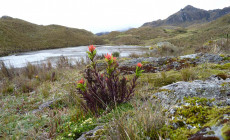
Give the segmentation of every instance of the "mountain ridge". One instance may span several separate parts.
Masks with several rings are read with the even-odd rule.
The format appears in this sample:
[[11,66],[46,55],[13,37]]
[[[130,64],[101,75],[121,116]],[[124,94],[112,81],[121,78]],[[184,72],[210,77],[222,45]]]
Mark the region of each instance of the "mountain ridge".
[[163,20],[159,19],[151,22],[147,22],[142,25],[143,26],[150,26],[155,27],[167,25],[176,26],[180,26],[185,27],[189,26],[193,24],[211,22],[209,21],[213,21],[225,15],[230,13],[230,6],[222,9],[206,10],[197,8],[190,5],[187,5],[187,6],[175,13],[171,15],[167,18]]

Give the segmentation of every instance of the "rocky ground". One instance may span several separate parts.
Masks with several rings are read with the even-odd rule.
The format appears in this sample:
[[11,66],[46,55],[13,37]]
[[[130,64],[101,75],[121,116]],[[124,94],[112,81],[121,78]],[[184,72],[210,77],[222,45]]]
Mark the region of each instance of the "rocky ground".
[[[165,118],[164,122],[167,127],[161,130],[162,133],[168,132],[171,140],[181,139],[198,140],[206,139],[223,140],[230,140],[230,75],[230,55],[208,54],[200,53],[178,57],[162,57],[156,58],[152,57],[146,58],[120,58],[119,68],[122,74],[128,78],[132,76],[137,63],[141,62],[143,64],[144,74],[140,77],[137,89],[138,94],[136,98],[140,98],[141,104],[149,103],[156,105],[160,105]],[[62,73],[66,78],[61,77],[55,82],[50,81],[41,84],[42,88],[39,85],[37,90],[28,94],[35,96],[34,99],[40,99],[36,105],[31,103],[33,107],[27,107],[24,112],[21,111],[25,105],[30,105],[30,98],[26,94],[22,94],[24,99],[20,108],[18,107],[20,103],[9,105],[14,107],[8,107],[8,102],[12,100],[12,95],[4,96],[0,102],[2,106],[0,109],[3,114],[4,121],[8,121],[7,116],[13,115],[16,123],[18,117],[15,112],[20,112],[20,116],[19,120],[26,118],[26,114],[33,116],[34,121],[33,125],[37,124],[36,121],[43,116],[43,121],[40,125],[45,127],[37,137],[40,126],[33,132],[36,138],[43,138],[54,137],[59,133],[57,139],[77,139],[81,140],[96,139],[105,139],[108,127],[116,118],[107,113],[97,118],[91,116],[76,122],[71,121],[77,115],[73,113],[73,116],[66,115],[66,111],[73,112],[77,109],[75,105],[72,109],[64,102],[76,102],[73,97],[74,91],[73,81],[80,77],[74,70],[70,74]],[[129,108],[125,107],[122,114],[128,114],[124,120],[129,121],[137,116],[141,113]],[[101,69],[105,68],[105,63],[100,60],[96,65]],[[10,108],[16,108],[11,111],[15,113],[4,114],[4,110],[10,110]],[[48,127],[53,118],[55,118],[51,128]],[[23,122],[32,126],[29,120]],[[14,130],[8,124],[5,128]],[[53,96],[64,92],[63,96]],[[62,125],[56,127],[57,122]],[[53,130],[52,135],[47,132]],[[50,89],[47,89],[47,85],[50,85]],[[39,79],[33,78],[35,82]],[[54,117],[57,112],[59,116]],[[46,96],[46,101],[42,99]],[[60,119],[65,114],[64,119]],[[31,129],[28,126],[26,130]],[[17,100],[17,96],[13,100]],[[159,136],[159,139],[164,139]],[[74,72],[75,76],[73,77]]]
[[[209,77],[205,80],[181,81],[164,86],[160,88],[153,94],[144,99],[147,102],[160,103],[163,108],[164,108],[167,115],[168,119],[167,123],[171,124],[174,130],[182,129],[186,129],[190,131],[197,131],[188,137],[189,140],[201,140],[205,139],[226,140],[230,139],[230,79],[227,73],[225,74],[221,74],[213,75]],[[156,58],[152,57],[148,58],[141,58],[125,60],[120,64],[120,70],[125,74],[132,74],[135,69],[135,65],[139,62],[141,62],[145,65],[143,67],[146,73],[156,73],[162,71],[168,71],[173,70],[177,71],[184,68],[191,67],[195,67],[201,64],[210,63],[221,68],[225,68],[230,69],[229,65],[230,59],[229,55],[208,54],[198,53],[200,54],[195,54],[177,57],[168,57]],[[98,137],[97,132],[105,129],[101,126],[84,134],[79,138],[80,140]]]
[[194,54],[177,57],[161,57],[157,58],[153,57],[145,58],[140,58],[128,60],[121,63],[120,66],[121,71],[127,74],[133,73],[134,69],[135,71],[135,66],[138,62],[142,62],[144,64],[144,68],[145,72],[156,72],[172,70],[179,70],[186,67],[195,66],[199,64],[207,63],[224,64],[228,63],[230,62],[228,54],[227,56],[223,56],[216,54],[209,54],[197,53],[199,54]]

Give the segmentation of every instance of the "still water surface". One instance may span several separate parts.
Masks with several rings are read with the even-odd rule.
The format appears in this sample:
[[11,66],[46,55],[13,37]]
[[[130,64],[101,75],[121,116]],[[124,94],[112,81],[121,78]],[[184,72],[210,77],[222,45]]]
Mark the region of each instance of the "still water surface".
[[[32,63],[33,64],[38,64],[43,63],[49,60],[52,62],[55,62],[62,56],[68,57],[70,60],[74,61],[78,60],[82,58],[86,58],[87,53],[85,52],[88,50],[88,46],[81,46],[79,47],[74,47],[55,49],[45,50],[37,51],[22,53],[15,55],[0,57],[0,61],[2,61],[7,65],[5,66],[10,66],[10,65],[16,68],[24,67],[28,62]],[[119,52],[121,57],[127,57],[132,53],[141,54],[146,52],[145,50],[147,49],[144,49],[149,47],[145,46],[147,47],[139,46],[97,46],[97,54],[100,55],[108,53]]]

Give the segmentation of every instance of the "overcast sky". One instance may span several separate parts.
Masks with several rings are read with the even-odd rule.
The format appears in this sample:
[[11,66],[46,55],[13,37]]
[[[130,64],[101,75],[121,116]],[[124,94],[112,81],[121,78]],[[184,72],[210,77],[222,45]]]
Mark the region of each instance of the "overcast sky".
[[192,5],[195,7],[207,10],[228,7],[226,6],[230,6],[230,0],[0,0],[0,16],[7,15],[16,18],[22,19],[33,23],[45,25],[54,24],[62,25],[70,27],[85,29],[95,33],[103,31],[107,31],[124,29],[130,27],[140,27],[143,23],[159,19],[164,19],[176,12],[187,5]]

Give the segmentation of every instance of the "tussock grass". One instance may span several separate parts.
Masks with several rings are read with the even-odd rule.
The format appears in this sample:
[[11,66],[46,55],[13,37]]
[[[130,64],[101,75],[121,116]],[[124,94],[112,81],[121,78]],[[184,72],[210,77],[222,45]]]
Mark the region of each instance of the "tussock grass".
[[134,105],[134,109],[127,112],[125,112],[113,120],[112,121],[108,127],[109,127],[107,134],[107,138],[113,140],[121,139],[128,140],[150,139],[161,139],[164,134],[160,133],[160,131],[163,127],[166,121],[166,118],[163,113],[159,106],[151,104],[151,103],[139,103]]

